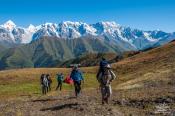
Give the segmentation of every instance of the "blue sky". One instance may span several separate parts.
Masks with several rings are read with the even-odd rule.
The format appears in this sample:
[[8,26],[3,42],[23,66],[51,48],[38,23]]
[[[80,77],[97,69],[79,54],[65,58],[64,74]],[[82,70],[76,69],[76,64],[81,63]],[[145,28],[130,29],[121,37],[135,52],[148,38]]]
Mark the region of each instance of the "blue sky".
[[163,30],[169,32],[175,32],[175,0],[0,0],[0,25],[10,19],[20,26],[24,26],[26,27],[31,23],[35,25],[39,25],[39,24],[47,22],[51,22],[58,23],[62,21],[80,21],[90,23],[95,23],[99,21],[115,21],[120,24],[124,26],[129,26],[133,28],[148,30],[153,30],[158,29]]

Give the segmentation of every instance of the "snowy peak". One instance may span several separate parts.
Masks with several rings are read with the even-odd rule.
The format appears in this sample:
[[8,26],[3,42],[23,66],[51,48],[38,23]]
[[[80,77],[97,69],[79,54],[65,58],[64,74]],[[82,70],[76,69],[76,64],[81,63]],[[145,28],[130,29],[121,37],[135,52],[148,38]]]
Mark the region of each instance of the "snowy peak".
[[31,42],[33,33],[37,32],[36,31],[36,28],[32,25],[31,24],[28,28],[24,28],[16,26],[16,24],[12,21],[10,20],[8,21],[2,25],[0,25],[0,42],[2,41],[11,42],[17,44],[25,43],[29,43]]
[[104,21],[96,23],[96,25],[102,26],[106,29],[110,29],[108,28],[114,29],[119,28],[119,24],[117,24],[117,23],[113,21],[109,22],[102,22]]
[[47,36],[60,38],[67,39],[83,38],[92,37],[97,37],[101,39],[104,39],[110,42],[114,42],[120,46],[126,47],[128,46],[132,46],[137,49],[139,50],[146,49],[150,47],[161,45],[166,43],[175,39],[175,33],[168,33],[161,31],[145,31],[137,29],[133,29],[129,27],[125,27],[121,26],[115,22],[111,21],[112,22],[98,22],[94,24],[90,24],[82,22],[78,22],[66,21],[56,24],[57,23],[45,23],[38,26],[35,26],[31,24],[26,28],[19,27],[14,24],[13,21],[9,20],[4,24],[0,26],[0,41],[8,41],[20,44],[23,43],[29,43],[38,39],[42,38],[43,36]]
[[5,23],[4,23],[3,27],[11,31],[12,30],[16,27],[15,23],[13,21],[9,20]]
[[35,32],[37,29],[34,25],[30,24],[27,29],[29,32]]
[[62,25],[63,25],[67,27],[72,27],[70,26],[75,27],[79,26],[84,23],[80,22],[76,22],[68,21],[64,21],[59,24]]

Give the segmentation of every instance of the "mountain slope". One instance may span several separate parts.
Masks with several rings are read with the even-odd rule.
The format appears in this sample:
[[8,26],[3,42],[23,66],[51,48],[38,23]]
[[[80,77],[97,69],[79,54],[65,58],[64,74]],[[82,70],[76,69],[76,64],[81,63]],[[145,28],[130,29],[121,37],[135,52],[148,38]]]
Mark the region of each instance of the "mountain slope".
[[84,54],[93,53],[116,53],[120,54],[125,51],[129,51],[131,49],[127,48],[121,47],[117,45],[114,43],[107,42],[107,41],[103,39],[93,38],[88,38],[84,39],[80,38],[76,39],[69,39],[71,40],[65,39],[46,37],[44,37],[44,38],[34,41],[29,44],[21,45],[19,45],[13,48],[8,49],[4,51],[0,54],[1,58],[1,69],[12,68],[34,67],[51,67],[55,66],[60,63],[71,59],[76,58]]
[[61,63],[62,64],[58,64],[58,67],[70,67],[71,64],[81,64],[82,67],[95,66],[99,65],[99,61],[100,62],[102,58],[106,58],[110,63],[115,62],[118,60],[119,60],[119,55],[118,57],[117,53],[90,53],[88,54],[84,54],[74,59],[69,60]]
[[0,44],[0,52],[4,51],[4,50],[8,48],[2,44]]

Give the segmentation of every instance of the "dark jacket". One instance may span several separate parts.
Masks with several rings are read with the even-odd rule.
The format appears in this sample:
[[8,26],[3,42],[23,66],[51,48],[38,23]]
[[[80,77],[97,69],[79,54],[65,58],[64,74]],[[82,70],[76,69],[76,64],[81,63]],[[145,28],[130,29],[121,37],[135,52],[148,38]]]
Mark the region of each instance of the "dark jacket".
[[72,70],[70,77],[73,81],[79,81],[84,80],[82,74],[83,73],[79,70]]
[[43,82],[44,74],[42,74],[40,78],[40,83],[43,84]]
[[64,80],[64,76],[61,74],[57,74],[57,77],[56,78],[58,82],[62,82]]

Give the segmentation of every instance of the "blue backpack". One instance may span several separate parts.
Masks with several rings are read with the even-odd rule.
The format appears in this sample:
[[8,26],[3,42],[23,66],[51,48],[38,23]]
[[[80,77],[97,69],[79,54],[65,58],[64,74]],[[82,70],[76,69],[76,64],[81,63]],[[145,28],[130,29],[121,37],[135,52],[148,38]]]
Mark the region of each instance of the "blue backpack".
[[106,60],[102,60],[100,63],[100,68],[103,68],[108,65],[108,62]]

